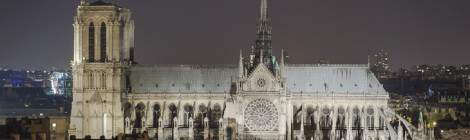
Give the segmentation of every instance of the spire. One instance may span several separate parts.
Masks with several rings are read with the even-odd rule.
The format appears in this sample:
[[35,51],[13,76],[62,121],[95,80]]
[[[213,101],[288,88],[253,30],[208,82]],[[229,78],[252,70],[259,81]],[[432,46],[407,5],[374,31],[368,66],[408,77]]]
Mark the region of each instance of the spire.
[[258,33],[258,40],[270,40],[271,38],[271,23],[268,12],[268,4],[267,0],[260,0],[260,10],[259,17],[257,35]]
[[284,73],[285,62],[284,58],[285,59],[284,49],[282,49],[281,52],[280,64],[279,71],[280,73],[278,74],[282,76]]
[[272,70],[273,66],[272,57],[271,36],[271,21],[268,12],[268,0],[260,0],[260,7],[259,20],[257,26],[257,38],[255,41],[254,47],[255,51],[255,57],[260,61],[254,65],[262,63],[266,64],[268,68]]
[[244,74],[243,58],[242,50],[240,50],[239,63],[239,78],[242,78]]
[[420,112],[419,117],[418,127],[418,131],[423,131],[424,129],[425,124],[423,119],[423,115],[422,112]]
[[250,64],[248,68],[248,72],[251,73],[252,70],[259,64],[264,64],[271,72],[275,73],[275,60],[273,54],[272,56],[271,37],[271,21],[268,12],[268,0],[260,0],[259,19],[258,19],[256,35],[256,39],[252,47],[252,49],[250,55]]
[[282,67],[284,66],[285,60],[284,61],[285,58],[284,49],[281,49],[281,58],[280,62]]
[[260,20],[266,20],[268,19],[268,15],[267,10],[268,9],[267,0],[261,0],[260,13]]

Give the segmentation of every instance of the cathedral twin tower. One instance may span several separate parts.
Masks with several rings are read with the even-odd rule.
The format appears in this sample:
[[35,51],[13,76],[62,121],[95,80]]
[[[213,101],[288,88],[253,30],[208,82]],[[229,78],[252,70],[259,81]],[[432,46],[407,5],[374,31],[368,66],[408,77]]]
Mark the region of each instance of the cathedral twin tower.
[[73,99],[71,116],[70,135],[74,135],[78,138],[83,138],[87,135],[93,138],[98,138],[103,135],[106,139],[124,132],[123,128],[124,122],[123,113],[121,105],[122,95],[126,89],[126,71],[133,62],[134,44],[134,24],[132,19],[130,10],[116,6],[112,4],[101,1],[90,3],[82,0],[77,9],[77,15],[74,19],[74,56],[72,64],[73,78]]

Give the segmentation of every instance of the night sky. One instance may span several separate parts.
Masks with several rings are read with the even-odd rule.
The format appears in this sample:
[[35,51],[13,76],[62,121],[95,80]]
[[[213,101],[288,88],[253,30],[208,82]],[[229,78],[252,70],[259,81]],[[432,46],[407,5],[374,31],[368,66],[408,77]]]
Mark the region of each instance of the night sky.
[[[270,13],[273,23],[273,50],[279,56],[281,47],[288,51],[291,63],[315,63],[320,57],[326,57],[332,63],[367,63],[367,54],[382,48],[389,52],[394,68],[419,64],[469,64],[470,57],[470,0],[270,0]],[[136,25],[136,58],[140,64],[237,64],[239,49],[248,49],[255,38],[256,23],[258,15],[259,0],[120,0],[119,5],[130,8],[133,12]],[[19,69],[34,69],[67,68],[73,53],[73,32],[72,25],[78,0],[10,0],[0,2],[0,67]]]

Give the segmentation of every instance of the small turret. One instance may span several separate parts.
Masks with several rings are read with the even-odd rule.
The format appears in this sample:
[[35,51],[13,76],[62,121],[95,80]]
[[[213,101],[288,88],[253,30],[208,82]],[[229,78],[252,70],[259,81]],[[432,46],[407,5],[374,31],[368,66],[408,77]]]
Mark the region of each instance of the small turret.
[[239,63],[239,78],[242,78],[244,75],[244,70],[243,57],[242,50],[240,50]]
[[424,131],[424,125],[425,127],[424,122],[424,121],[422,112],[420,112],[419,116],[418,131],[422,131],[420,132]]
[[282,76],[284,74],[285,60],[284,61],[285,58],[284,49],[281,50],[280,66],[279,68],[280,70],[279,69],[280,73],[278,73]]

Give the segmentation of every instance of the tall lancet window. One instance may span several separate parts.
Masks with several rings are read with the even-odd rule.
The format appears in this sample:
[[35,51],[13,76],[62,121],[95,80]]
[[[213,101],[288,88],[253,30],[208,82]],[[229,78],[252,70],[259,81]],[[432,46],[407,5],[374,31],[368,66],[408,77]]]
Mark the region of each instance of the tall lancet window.
[[94,54],[95,50],[94,52],[95,46],[95,28],[93,23],[90,23],[88,33],[89,33],[89,37],[88,44],[89,45],[88,50],[88,61],[90,62],[94,62]]
[[100,44],[100,61],[103,62],[107,61],[107,47],[106,49],[107,43],[107,38],[106,29],[106,25],[103,21],[103,23],[101,23],[100,36],[101,39]]

